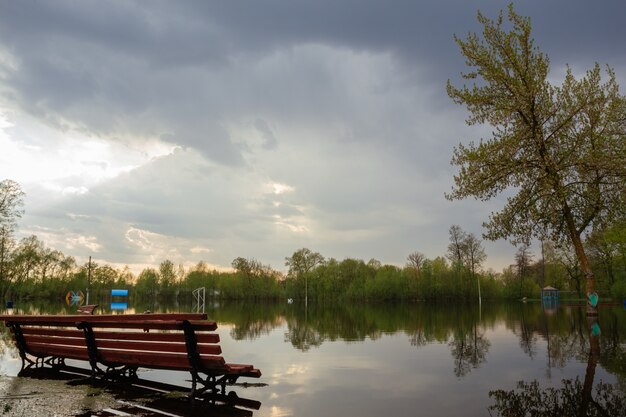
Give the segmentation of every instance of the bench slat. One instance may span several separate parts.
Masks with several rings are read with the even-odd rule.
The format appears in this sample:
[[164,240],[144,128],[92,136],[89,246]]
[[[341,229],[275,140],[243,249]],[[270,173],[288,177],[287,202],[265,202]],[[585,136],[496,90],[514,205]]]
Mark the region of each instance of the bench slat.
[[[146,341],[165,342],[176,342],[185,343],[185,337],[183,333],[179,332],[176,333],[144,332],[139,333],[134,331],[130,332],[105,331],[96,329],[94,333],[96,340],[102,340],[111,339],[115,340],[134,339],[136,334],[140,334],[142,339]],[[220,342],[219,334],[213,333],[196,333],[196,339],[198,343],[215,344]]]
[[[104,362],[115,364],[164,369],[181,370],[190,370],[188,358],[186,354],[149,353],[139,355],[135,352],[130,352],[118,350],[104,349],[99,349],[98,353]],[[219,356],[201,356],[201,363],[208,368],[213,369],[221,369],[225,370],[225,362],[223,358]]]
[[28,335],[24,337],[24,338],[27,345],[33,344],[60,345],[78,346],[82,347],[86,349],[86,343],[84,337],[79,338],[56,337],[33,335]]
[[44,335],[48,336],[69,337],[84,338],[84,332],[75,328],[71,329],[55,328],[33,327],[24,326],[20,328],[24,335]]
[[33,343],[28,345],[27,350],[32,355],[40,357],[56,356],[61,357],[88,361],[89,359],[88,353],[86,348],[53,345],[47,344]]
[[[149,332],[151,333],[131,331],[126,332],[122,331],[117,332],[113,331],[94,330],[97,340],[105,340],[109,339],[118,340],[133,339],[138,338],[141,340],[157,342],[172,342],[185,343],[185,335],[179,332],[171,333]],[[25,326],[21,327],[22,333],[26,336],[34,335],[63,337],[84,339],[84,331],[78,330],[59,328],[55,328],[33,327]],[[219,334],[215,333],[196,333],[196,339],[199,344],[216,344],[220,342]]]
[[0,315],[0,320],[8,324],[12,323],[23,324],[58,325],[71,324],[78,322],[87,322],[91,323],[112,321],[118,323],[128,321],[145,320],[149,321],[162,320],[176,320],[180,321],[184,320],[201,321],[207,320],[207,313],[151,313],[149,314],[121,314],[89,315],[79,314],[81,315]]
[[[114,321],[108,321],[88,322],[92,328],[119,328],[121,327],[131,329],[180,330],[183,330],[183,322],[178,320],[174,321],[156,320],[127,320],[122,323]],[[213,331],[217,329],[217,323],[210,321],[189,321],[194,331]],[[78,321],[77,323],[84,322],[85,321]]]
[[[187,348],[185,343],[165,343],[130,340],[101,340],[96,335],[96,344],[99,349],[106,349],[104,348],[114,349],[138,351],[183,353],[187,354]],[[221,347],[218,345],[211,345],[197,344],[197,350],[199,354],[216,355],[221,354]]]

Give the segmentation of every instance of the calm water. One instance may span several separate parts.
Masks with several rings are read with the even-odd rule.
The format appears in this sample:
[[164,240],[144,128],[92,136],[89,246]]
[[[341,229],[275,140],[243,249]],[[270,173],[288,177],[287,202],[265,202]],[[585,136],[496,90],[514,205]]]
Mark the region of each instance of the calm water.
[[[268,385],[233,388],[240,396],[260,401],[263,406],[253,416],[437,416],[442,415],[489,416],[488,407],[495,404],[495,399],[488,394],[495,389],[515,390],[519,380],[528,383],[537,380],[541,389],[562,387],[578,378],[581,383],[609,383],[621,398],[626,395],[626,310],[621,306],[601,308],[599,317],[600,337],[592,337],[582,307],[564,306],[546,311],[538,304],[511,303],[479,306],[429,305],[359,305],[309,306],[305,313],[303,305],[273,304],[221,304],[206,307],[209,318],[218,321],[224,356],[228,362],[253,364],[264,372],[261,380],[248,380]],[[143,371],[141,377],[185,385],[188,374],[162,371]],[[0,364],[0,373],[14,375],[20,370],[15,350],[6,348]],[[136,311],[192,311],[191,303],[174,306],[137,306]],[[30,306],[21,306],[21,312],[66,313],[66,308]]]

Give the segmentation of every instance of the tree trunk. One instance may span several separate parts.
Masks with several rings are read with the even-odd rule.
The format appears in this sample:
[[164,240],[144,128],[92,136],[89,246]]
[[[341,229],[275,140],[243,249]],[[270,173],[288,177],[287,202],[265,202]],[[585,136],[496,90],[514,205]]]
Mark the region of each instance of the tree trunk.
[[587,311],[587,316],[597,316],[598,312],[597,303],[594,307],[590,301],[590,295],[595,292],[595,277],[588,258],[585,252],[580,235],[580,234],[576,228],[573,217],[568,205],[564,203],[564,215],[572,244],[581,267],[582,272],[585,278],[586,284]]

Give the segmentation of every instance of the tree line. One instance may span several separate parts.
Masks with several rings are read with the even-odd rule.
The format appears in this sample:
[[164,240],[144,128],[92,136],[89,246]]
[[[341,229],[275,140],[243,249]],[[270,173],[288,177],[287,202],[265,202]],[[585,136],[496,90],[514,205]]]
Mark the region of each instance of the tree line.
[[[238,257],[233,260],[229,271],[216,271],[202,261],[191,267],[176,264],[170,260],[163,260],[156,268],[146,268],[137,275],[126,267],[121,269],[95,263],[78,264],[75,258],[48,247],[35,235],[16,241],[12,236],[21,212],[23,193],[16,182],[5,180],[0,183],[0,294],[4,299],[61,298],[70,291],[86,290],[90,277],[90,292],[95,300],[106,297],[114,287],[131,289],[131,296],[147,300],[170,300],[180,297],[190,297],[194,289],[204,287],[208,298],[257,300],[288,299],[321,302],[344,300],[365,301],[404,301],[453,299],[471,301],[481,299],[522,298],[537,298],[542,287],[549,285],[571,293],[572,297],[582,297],[584,293],[584,275],[571,248],[549,241],[541,242],[541,252],[533,253],[528,245],[519,245],[514,262],[500,273],[484,268],[486,254],[480,239],[455,224],[450,227],[448,253],[431,259],[417,251],[409,254],[403,266],[383,264],[379,260],[342,259],[328,258],[308,248],[302,248],[285,258],[286,274],[255,259]],[[615,222],[609,227],[594,230],[584,241],[595,271],[598,287],[602,294],[626,299],[626,222]]]

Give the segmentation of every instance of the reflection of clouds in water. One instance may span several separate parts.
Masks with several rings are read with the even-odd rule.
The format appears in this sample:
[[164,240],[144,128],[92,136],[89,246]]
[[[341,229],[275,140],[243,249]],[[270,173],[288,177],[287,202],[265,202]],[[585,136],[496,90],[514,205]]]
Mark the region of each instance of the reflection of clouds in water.
[[287,408],[275,406],[272,406],[270,410],[270,416],[273,417],[281,417],[290,416],[294,415],[292,410],[287,409]]
[[303,374],[307,372],[308,370],[308,366],[302,365],[291,365],[287,371],[286,374],[288,375]]
[[275,373],[271,376],[275,379],[280,379],[284,377],[285,376],[290,376],[307,373],[309,369],[309,365],[299,364],[291,364],[288,368],[284,373],[278,372]]
[[284,389],[277,392],[272,392],[271,397],[273,399],[290,395],[305,394],[311,389],[306,387],[310,385],[310,381],[314,376],[315,373],[311,367],[307,364],[290,364],[284,372],[276,372],[272,374],[272,380],[270,385],[276,387],[282,386]]
[[7,344],[4,340],[0,340],[0,375],[15,376],[17,375],[21,368],[21,362],[18,351],[12,344]]

